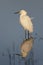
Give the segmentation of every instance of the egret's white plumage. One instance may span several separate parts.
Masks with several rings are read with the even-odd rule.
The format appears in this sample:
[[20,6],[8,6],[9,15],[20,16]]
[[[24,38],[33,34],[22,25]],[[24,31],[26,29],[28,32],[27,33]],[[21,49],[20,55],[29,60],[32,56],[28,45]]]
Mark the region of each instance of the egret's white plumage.
[[[33,27],[32,18],[28,16],[26,11],[25,10],[21,10],[17,12],[15,12],[15,14],[19,13],[20,15],[20,19],[19,19],[21,26],[25,29],[23,30],[27,30],[28,32],[28,39],[29,37],[29,33],[32,33],[33,31]],[[26,37],[26,31],[25,32],[25,39]]]
[[25,30],[29,31],[29,33],[32,33],[33,31],[33,26],[31,18],[28,16],[26,11],[25,10],[21,10],[19,14],[20,14],[20,23]]

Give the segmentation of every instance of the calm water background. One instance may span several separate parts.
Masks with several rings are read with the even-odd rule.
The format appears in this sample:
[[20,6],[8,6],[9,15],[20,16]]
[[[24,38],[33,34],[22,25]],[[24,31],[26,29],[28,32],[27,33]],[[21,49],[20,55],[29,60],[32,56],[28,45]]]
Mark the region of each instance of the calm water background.
[[[16,50],[15,52],[18,52],[19,51],[19,47],[24,38],[24,32],[23,28],[19,25],[19,15],[16,15],[12,14],[16,11],[17,11],[21,9],[25,9],[28,13],[29,16],[34,17],[35,17],[33,20],[34,30],[33,36],[35,36],[34,33],[38,32],[37,33],[42,37],[43,37],[43,0],[0,0],[0,65],[8,65],[9,63],[8,56],[7,52],[7,48],[10,48],[11,50],[11,54],[12,52],[12,46],[13,42],[17,43],[15,44]],[[34,47],[34,55],[35,59],[39,59],[37,63],[37,65],[42,65],[43,63],[43,40],[37,40],[39,39],[35,40]],[[7,56],[2,57],[4,56],[2,56],[2,52],[6,52],[4,53],[7,54]]]

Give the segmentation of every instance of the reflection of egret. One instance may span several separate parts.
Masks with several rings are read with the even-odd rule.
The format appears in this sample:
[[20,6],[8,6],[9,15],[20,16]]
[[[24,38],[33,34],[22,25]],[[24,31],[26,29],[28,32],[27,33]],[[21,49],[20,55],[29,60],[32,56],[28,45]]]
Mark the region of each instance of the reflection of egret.
[[23,41],[20,47],[21,50],[21,54],[17,54],[19,53],[15,54],[24,58],[27,57],[27,56],[31,50],[32,49],[34,40],[33,37],[30,37],[30,38]]
[[23,44],[22,42],[20,49],[21,47],[21,53],[22,57],[26,57],[32,48],[33,44],[33,38],[32,37],[28,39],[23,41]]
[[[29,33],[32,33],[33,31],[33,25],[30,17],[28,16],[26,11],[25,10],[21,10],[17,12],[15,12],[15,14],[19,13],[20,15],[20,23],[24,29],[25,30],[27,30],[28,32],[28,39],[29,37]],[[26,31],[25,32],[25,38],[26,36]]]

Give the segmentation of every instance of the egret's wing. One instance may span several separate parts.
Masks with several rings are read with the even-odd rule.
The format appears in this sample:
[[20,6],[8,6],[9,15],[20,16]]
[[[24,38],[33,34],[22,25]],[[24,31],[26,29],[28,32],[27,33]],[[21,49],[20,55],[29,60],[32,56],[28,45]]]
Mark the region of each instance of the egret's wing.
[[20,16],[20,23],[24,29],[29,31],[29,33],[32,33],[33,31],[33,25],[32,21],[30,17],[26,15],[22,15],[24,16]]
[[29,32],[33,32],[33,27],[32,18],[31,18],[28,16],[26,16],[27,24]]

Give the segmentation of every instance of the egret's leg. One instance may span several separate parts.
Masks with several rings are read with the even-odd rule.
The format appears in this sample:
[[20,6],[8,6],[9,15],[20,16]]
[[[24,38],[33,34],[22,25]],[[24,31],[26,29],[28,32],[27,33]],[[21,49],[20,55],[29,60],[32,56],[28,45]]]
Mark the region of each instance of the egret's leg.
[[29,38],[29,30],[28,32],[28,40]]
[[26,29],[25,31],[25,40],[26,38]]

